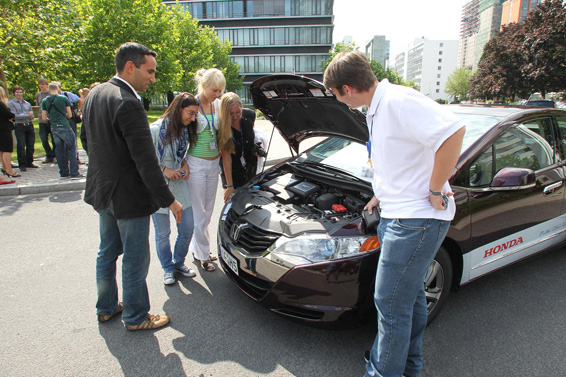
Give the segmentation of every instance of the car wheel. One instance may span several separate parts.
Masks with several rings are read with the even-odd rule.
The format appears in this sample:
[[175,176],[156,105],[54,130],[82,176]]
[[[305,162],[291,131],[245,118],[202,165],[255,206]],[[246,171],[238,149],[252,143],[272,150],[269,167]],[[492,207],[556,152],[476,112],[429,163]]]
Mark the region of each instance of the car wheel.
[[440,311],[450,293],[452,285],[452,279],[453,271],[450,257],[447,251],[442,246],[437,253],[427,273],[425,280],[425,293],[427,302],[428,314],[428,319],[427,324],[431,323]]

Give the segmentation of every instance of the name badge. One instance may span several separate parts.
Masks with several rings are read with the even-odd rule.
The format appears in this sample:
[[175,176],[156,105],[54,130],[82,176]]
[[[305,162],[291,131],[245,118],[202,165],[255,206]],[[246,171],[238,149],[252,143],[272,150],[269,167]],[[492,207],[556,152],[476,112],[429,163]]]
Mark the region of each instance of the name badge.
[[212,150],[216,150],[217,148],[217,144],[214,140],[213,142],[210,142],[210,149]]

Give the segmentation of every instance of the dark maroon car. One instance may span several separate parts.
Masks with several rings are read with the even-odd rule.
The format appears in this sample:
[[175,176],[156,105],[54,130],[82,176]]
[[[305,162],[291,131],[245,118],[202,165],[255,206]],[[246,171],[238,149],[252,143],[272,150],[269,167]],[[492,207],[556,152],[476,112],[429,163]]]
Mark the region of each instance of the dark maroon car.
[[[325,140],[306,151],[264,172],[236,192],[223,210],[218,232],[219,251],[222,268],[244,293],[270,310],[290,318],[311,323],[340,325],[358,321],[373,307],[373,291],[379,246],[374,224],[367,224],[362,215],[363,208],[372,196],[372,171],[369,166],[366,145],[368,132],[363,115],[341,103],[319,83],[308,78],[290,75],[275,75],[257,79],[250,88],[255,106],[261,110],[296,152],[301,140],[313,136],[329,136]],[[566,111],[555,109],[496,108],[460,105],[445,105],[465,122],[467,130],[460,159],[450,180],[455,196],[457,211],[449,232],[430,269],[425,282],[429,309],[429,322],[437,315],[452,289],[491,272],[566,241],[566,210],[564,199],[566,152]]]

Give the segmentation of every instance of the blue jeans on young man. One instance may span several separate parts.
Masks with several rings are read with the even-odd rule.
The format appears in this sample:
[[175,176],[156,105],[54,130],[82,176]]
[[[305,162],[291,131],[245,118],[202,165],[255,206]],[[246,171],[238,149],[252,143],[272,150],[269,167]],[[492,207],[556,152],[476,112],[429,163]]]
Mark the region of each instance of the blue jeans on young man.
[[33,160],[35,137],[35,131],[33,125],[30,120],[30,122],[25,124],[16,124],[15,127],[16,144],[17,154],[18,163],[20,167],[25,167],[29,166],[33,164]]
[[[39,134],[41,142],[46,154],[46,159],[53,159],[55,156],[54,148],[55,150],[55,144],[53,139],[53,135],[51,133],[51,126],[47,123],[43,123],[39,122]],[[51,134],[51,145],[49,143],[49,137]],[[53,149],[51,146],[53,144]]]
[[382,219],[376,231],[381,244],[381,249],[377,267],[374,299],[378,316],[378,333],[371,350],[370,359],[366,366],[366,376],[419,376],[423,361],[421,349],[423,337],[427,321],[427,306],[424,288],[424,280],[429,267],[448,230],[450,222],[433,219]]
[[52,133],[55,144],[55,153],[59,169],[60,177],[66,177],[68,176],[75,177],[79,175],[78,166],[76,141],[76,137],[70,127],[52,127]]
[[193,233],[194,224],[192,207],[183,209],[182,214],[181,223],[177,223],[177,230],[178,234],[176,239],[173,254],[171,250],[170,235],[171,231],[169,211],[167,214],[161,213],[153,213],[152,218],[155,229],[155,237],[157,254],[164,272],[167,273],[174,272],[176,268],[183,267]]
[[96,279],[98,298],[96,305],[97,313],[107,315],[114,313],[118,309],[119,303],[116,276],[116,264],[118,257],[122,254],[122,295],[123,307],[122,320],[128,326],[138,325],[147,318],[150,306],[146,280],[150,262],[149,232],[150,220],[149,216],[126,219],[117,219],[114,214],[113,205],[111,200],[109,207],[99,215],[100,246],[96,262]]

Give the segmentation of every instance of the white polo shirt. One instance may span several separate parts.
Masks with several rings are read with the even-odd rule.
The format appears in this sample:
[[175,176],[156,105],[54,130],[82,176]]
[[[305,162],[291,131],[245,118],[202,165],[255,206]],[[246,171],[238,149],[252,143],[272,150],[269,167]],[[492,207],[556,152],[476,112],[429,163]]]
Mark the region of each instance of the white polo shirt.
[[[370,129],[371,149],[371,157],[374,168],[374,178],[373,187],[375,195],[380,200],[381,216],[385,218],[431,218],[449,221],[453,219],[455,212],[454,200],[450,196],[448,210],[437,210],[432,207],[429,197],[429,186],[433,168],[435,153],[445,140],[464,126],[458,117],[431,99],[411,88],[392,84],[385,79],[378,84],[367,114],[367,124]],[[446,192],[452,191],[447,181],[441,191]]]

